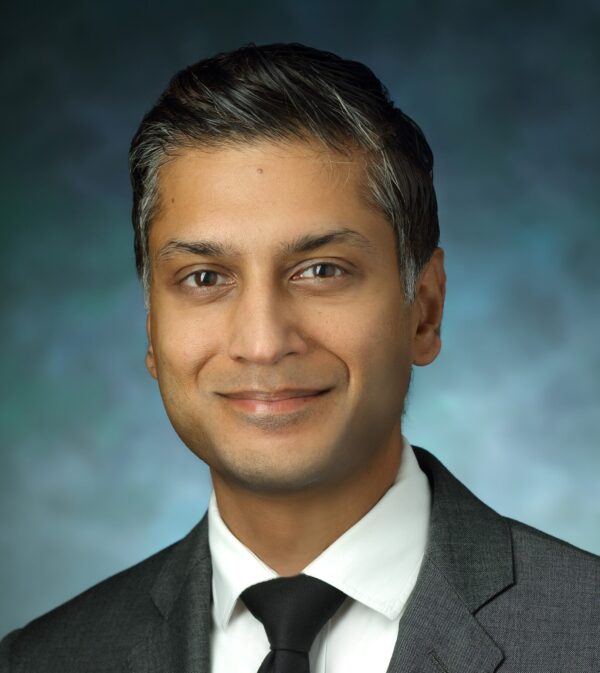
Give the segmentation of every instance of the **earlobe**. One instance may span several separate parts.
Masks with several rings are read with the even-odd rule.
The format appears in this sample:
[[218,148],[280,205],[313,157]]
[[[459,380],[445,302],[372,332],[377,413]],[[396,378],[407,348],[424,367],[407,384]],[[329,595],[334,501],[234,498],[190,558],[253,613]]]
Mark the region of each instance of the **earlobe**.
[[417,313],[417,323],[414,335],[413,348],[413,365],[422,366],[430,364],[437,356],[441,349],[441,326],[445,296],[446,276],[443,263],[444,253],[441,248],[437,248],[421,274],[418,282],[415,299],[415,309]]
[[146,322],[146,328],[148,343],[148,347],[145,359],[145,363],[148,370],[151,376],[155,379],[157,379],[157,372],[152,343],[151,328],[151,319],[150,312],[148,312]]

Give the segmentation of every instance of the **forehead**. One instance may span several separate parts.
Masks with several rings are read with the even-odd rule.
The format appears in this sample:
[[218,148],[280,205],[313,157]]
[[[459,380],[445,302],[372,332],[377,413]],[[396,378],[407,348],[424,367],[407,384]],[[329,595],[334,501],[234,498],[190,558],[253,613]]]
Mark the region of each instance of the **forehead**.
[[272,244],[280,250],[282,242],[313,232],[341,228],[364,229],[361,233],[370,238],[373,228],[384,227],[390,233],[389,225],[381,213],[369,205],[363,194],[365,165],[363,157],[357,153],[339,154],[318,144],[297,141],[282,143],[257,142],[210,149],[193,148],[182,150],[162,167],[159,176],[159,207],[150,231],[150,249],[155,251],[172,238],[191,238],[208,235],[242,251],[247,247],[248,253]]

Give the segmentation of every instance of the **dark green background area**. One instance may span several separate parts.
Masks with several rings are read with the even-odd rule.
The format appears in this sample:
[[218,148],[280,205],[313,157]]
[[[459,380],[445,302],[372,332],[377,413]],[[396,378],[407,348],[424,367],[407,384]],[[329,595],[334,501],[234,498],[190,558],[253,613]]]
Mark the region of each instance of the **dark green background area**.
[[134,273],[127,164],[127,147],[138,122],[176,70],[198,59],[248,42],[299,41],[366,62],[387,85],[395,102],[422,126],[434,151],[443,245],[447,254],[448,290],[442,354],[432,366],[417,370],[404,431],[411,442],[430,449],[491,507],[600,554],[600,121],[600,10],[597,2],[298,2],[140,3],[107,1],[100,3],[63,2],[5,7],[0,24],[1,143],[0,190],[1,356],[0,453],[0,634],[182,536],[202,516],[211,486],[204,466],[181,445],[164,413],[156,385],[144,369],[145,335],[142,295]]

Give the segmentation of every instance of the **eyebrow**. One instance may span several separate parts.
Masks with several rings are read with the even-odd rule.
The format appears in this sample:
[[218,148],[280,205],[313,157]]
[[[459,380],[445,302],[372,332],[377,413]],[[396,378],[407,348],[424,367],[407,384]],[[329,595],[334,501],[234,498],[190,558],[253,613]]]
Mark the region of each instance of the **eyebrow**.
[[[306,234],[281,244],[277,255],[283,257],[313,251],[332,243],[344,243],[351,246],[361,248],[371,252],[375,252],[375,247],[371,241],[362,234],[354,230],[346,228],[339,228],[319,234]],[[192,254],[210,257],[241,257],[241,252],[230,243],[207,240],[200,240],[188,241],[177,239],[171,239],[162,247],[157,256],[159,261],[169,259],[179,254]]]

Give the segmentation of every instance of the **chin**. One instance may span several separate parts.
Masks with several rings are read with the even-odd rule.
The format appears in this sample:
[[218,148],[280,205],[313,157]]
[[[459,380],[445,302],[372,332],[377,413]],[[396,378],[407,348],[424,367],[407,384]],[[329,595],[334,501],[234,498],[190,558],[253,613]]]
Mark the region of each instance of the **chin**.
[[247,454],[241,459],[235,460],[230,456],[228,460],[222,459],[214,469],[222,479],[230,484],[234,484],[239,488],[259,493],[286,493],[299,492],[318,485],[327,480],[327,475],[331,470],[327,469],[327,461],[317,460],[309,463],[305,460],[298,462],[289,460],[284,464],[279,460],[274,460],[272,456],[257,456],[250,462]]

